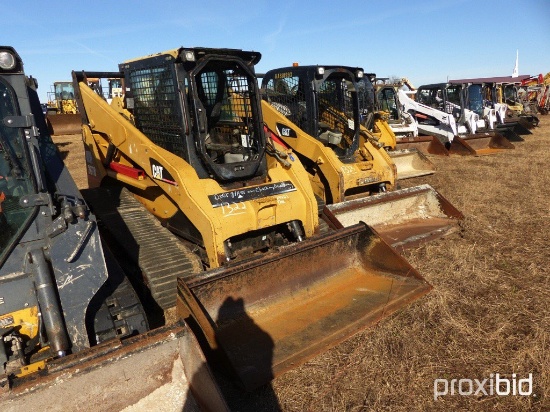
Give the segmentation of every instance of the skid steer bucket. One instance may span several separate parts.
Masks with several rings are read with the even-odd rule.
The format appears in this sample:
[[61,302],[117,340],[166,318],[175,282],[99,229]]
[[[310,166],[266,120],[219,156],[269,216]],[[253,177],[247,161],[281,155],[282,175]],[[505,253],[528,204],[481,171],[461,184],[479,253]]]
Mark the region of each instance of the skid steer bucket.
[[513,128],[514,132],[520,135],[528,135],[532,134],[531,130],[530,129],[534,126],[524,119],[523,119],[516,117],[514,118],[506,118],[504,122],[505,125],[509,125],[514,127]]
[[432,287],[401,256],[373,231],[363,223],[284,248],[277,253],[210,271],[206,277],[203,273],[195,279],[178,279],[178,312],[182,317],[191,312],[212,347],[217,346],[228,361],[246,389],[251,389],[292,368],[387,316],[428,292]]
[[505,150],[514,149],[514,145],[500,133],[490,132],[485,133],[471,134],[464,137],[455,136],[451,144],[449,151],[451,154],[468,155],[476,155],[474,156],[494,154]]
[[46,118],[48,127],[50,134],[55,135],[61,135],[76,134],[81,132],[81,114],[48,114]]
[[462,213],[433,188],[427,184],[408,188],[325,206],[323,213],[331,226],[336,228],[350,226],[362,221],[373,227],[386,242],[398,249],[405,249],[442,236],[449,234],[458,230],[458,223],[463,217]]
[[526,140],[518,134],[515,130],[514,131],[515,127],[514,125],[506,124],[499,124],[496,129],[498,133],[502,134],[506,139],[512,142],[520,142]]
[[440,140],[434,136],[418,136],[416,137],[400,137],[396,139],[397,148],[402,149],[408,149],[415,148],[422,153],[435,155],[450,156],[448,151]]
[[165,327],[121,341],[113,340],[78,353],[48,363],[47,369],[40,372],[40,376],[32,376],[20,379],[19,385],[0,395],[3,412],[42,410],[46,404],[49,411],[87,410],[102,411],[118,411],[124,408],[129,411],[164,410],[169,405],[171,410],[177,410],[228,411],[224,398],[208,366],[204,355],[195,337],[187,325],[183,322],[169,327]]
[[397,180],[401,180],[416,177],[432,174],[435,172],[435,165],[423,154],[418,149],[412,148],[414,149],[408,149],[389,151],[388,153],[395,165],[397,170]]

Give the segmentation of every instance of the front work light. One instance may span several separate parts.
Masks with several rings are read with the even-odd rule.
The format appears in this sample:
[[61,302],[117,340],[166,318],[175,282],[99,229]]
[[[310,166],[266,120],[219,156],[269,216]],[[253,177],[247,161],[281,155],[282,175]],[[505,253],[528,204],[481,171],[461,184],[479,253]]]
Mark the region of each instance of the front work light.
[[5,70],[11,70],[15,68],[16,64],[16,60],[13,54],[7,51],[0,51],[0,69]]
[[191,62],[195,61],[195,55],[193,51],[191,50],[184,50],[184,53],[183,51],[185,61],[187,61]]

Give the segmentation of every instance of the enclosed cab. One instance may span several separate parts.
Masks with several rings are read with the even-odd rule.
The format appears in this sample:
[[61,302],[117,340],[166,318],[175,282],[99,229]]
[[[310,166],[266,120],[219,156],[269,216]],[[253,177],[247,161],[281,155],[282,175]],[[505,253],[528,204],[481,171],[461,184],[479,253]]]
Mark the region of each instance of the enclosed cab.
[[357,94],[356,89],[356,76],[363,76],[363,69],[347,67],[317,66],[304,66],[273,70],[267,73],[263,79],[262,86],[271,105],[281,112],[302,130],[330,147],[344,163],[351,163],[356,161],[355,154],[359,147],[359,126],[360,120]]
[[361,122],[357,89],[357,79],[363,76],[363,69],[340,66],[295,66],[270,70],[263,77],[262,81],[264,121],[269,129],[279,137],[296,152],[309,174],[314,191],[318,198],[327,203],[339,202],[359,196],[363,196],[393,188],[396,177],[395,165],[384,150],[378,139],[361,127]]
[[162,54],[121,64],[119,68],[124,75],[127,92],[128,109],[133,112],[137,128],[145,134],[152,142],[182,158],[194,168],[200,178],[212,178],[225,184],[238,180],[259,178],[264,179],[266,175],[266,160],[263,154],[265,143],[257,90],[254,74],[254,66],[260,57],[260,53],[224,50],[222,55],[213,50],[194,49],[184,51],[177,56]]

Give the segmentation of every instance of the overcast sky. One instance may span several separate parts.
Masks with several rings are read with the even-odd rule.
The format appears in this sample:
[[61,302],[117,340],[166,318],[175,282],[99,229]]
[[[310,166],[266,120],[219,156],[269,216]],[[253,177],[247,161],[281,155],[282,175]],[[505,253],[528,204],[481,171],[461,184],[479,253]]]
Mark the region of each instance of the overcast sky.
[[435,0],[319,1],[295,2],[285,0],[203,1],[129,0],[81,2],[52,0],[46,1],[19,0],[2,4],[2,43],[16,48],[24,61],[26,73],[39,79],[39,97],[44,103],[53,81],[70,80],[71,70],[116,71],[118,62],[182,46],[221,47],[261,51],[262,58],[255,71],[262,72],[294,63],[358,66],[381,77],[408,77],[415,86],[459,78],[502,76],[511,75],[519,49],[519,73],[533,75],[550,72],[550,0]]

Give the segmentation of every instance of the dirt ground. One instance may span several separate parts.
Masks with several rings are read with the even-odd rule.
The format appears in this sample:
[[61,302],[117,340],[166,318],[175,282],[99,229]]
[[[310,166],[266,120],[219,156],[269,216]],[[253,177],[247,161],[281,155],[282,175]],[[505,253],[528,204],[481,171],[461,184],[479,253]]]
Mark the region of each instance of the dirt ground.
[[[547,157],[550,134],[550,116],[540,116],[541,124],[512,150],[497,155],[478,157],[430,157],[437,167],[436,174],[407,181],[403,186],[429,183],[465,215],[461,232],[405,252],[406,259],[434,286],[433,291],[389,318],[273,381],[271,385],[246,395],[231,395],[230,404],[233,410],[334,411],[548,411],[550,406],[550,253],[548,246],[550,235],[550,174]],[[80,188],[86,187],[82,142],[75,136],[60,136],[54,138]],[[496,381],[496,375],[510,383],[510,395],[498,395],[492,386]],[[519,396],[517,381],[531,377],[532,393],[527,396]],[[530,392],[529,380],[518,387],[523,393]],[[507,391],[505,382],[499,387],[500,393]],[[440,396],[434,400],[434,387]]]

